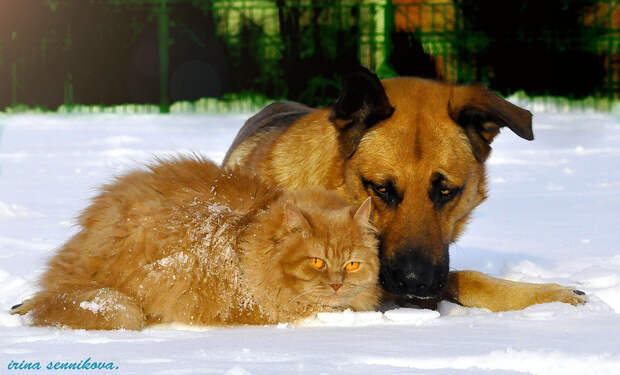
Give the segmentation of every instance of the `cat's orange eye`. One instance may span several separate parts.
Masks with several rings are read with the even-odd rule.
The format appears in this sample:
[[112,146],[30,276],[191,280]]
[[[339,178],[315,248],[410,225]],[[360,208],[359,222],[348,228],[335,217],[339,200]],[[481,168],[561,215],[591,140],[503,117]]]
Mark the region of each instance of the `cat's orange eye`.
[[387,188],[384,186],[380,186],[376,188],[378,189],[377,190],[382,193],[386,193],[387,192]]
[[314,268],[318,270],[320,270],[324,267],[325,263],[322,259],[315,257],[311,258],[310,259],[311,263]]
[[448,189],[443,189],[440,191],[442,195],[450,195],[451,191]]
[[360,264],[360,262],[348,262],[345,267],[346,271],[351,272],[355,271],[359,268]]

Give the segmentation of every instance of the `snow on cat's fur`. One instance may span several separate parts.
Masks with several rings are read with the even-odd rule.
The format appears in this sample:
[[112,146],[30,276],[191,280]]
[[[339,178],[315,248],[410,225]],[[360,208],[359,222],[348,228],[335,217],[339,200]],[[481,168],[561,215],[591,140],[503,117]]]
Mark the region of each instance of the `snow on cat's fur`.
[[160,161],[145,171],[134,171],[107,185],[80,217],[81,231],[68,241],[51,260],[40,282],[42,290],[13,311],[20,314],[31,313],[34,325],[64,325],[74,328],[97,329],[140,329],[149,324],[173,322],[207,325],[264,324],[293,321],[324,311],[375,309],[379,301],[377,241],[369,224],[370,204],[369,199],[356,211],[334,193],[321,189],[309,189],[296,192],[283,192],[239,171],[222,171],[213,163],[198,157]]

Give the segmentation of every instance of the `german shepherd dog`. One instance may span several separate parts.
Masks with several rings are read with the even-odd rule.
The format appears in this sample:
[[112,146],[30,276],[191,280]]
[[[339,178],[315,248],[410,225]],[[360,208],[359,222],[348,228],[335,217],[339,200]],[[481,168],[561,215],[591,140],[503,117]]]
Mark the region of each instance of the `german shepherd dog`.
[[268,182],[290,189],[319,186],[336,191],[350,203],[359,205],[370,195],[374,206],[372,222],[378,229],[381,260],[380,281],[387,295],[419,301],[449,299],[466,306],[484,307],[494,311],[521,309],[536,303],[559,301],[576,305],[585,301],[583,292],[553,284],[518,283],[494,278],[475,271],[449,271],[449,247],[464,229],[474,208],[486,199],[485,162],[490,155],[492,141],[505,126],[521,138],[533,141],[532,116],[530,112],[510,103],[479,84],[462,86],[409,77],[380,80],[370,71],[361,67],[343,75],[341,95],[332,107],[314,109],[298,103],[282,102],[271,104],[249,119],[238,133],[223,162],[224,167],[240,165],[263,177]]

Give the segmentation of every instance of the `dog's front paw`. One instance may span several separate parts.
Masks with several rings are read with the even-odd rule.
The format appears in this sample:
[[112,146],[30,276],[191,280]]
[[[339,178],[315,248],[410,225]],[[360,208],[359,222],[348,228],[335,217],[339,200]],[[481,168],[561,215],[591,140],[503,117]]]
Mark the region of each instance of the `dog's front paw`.
[[587,299],[585,292],[571,288],[565,287],[559,285],[555,285],[555,288],[552,289],[548,295],[544,296],[543,300],[539,303],[550,302],[561,302],[570,304],[575,306],[586,303]]

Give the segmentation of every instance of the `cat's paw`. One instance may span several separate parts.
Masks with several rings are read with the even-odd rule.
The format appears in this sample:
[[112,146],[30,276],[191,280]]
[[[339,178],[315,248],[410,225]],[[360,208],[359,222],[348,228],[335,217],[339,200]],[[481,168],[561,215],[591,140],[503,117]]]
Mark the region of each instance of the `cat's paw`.
[[29,301],[30,300],[24,300],[23,302],[12,306],[9,312],[12,315],[18,314],[19,315],[24,315],[28,313],[30,311],[31,307]]

